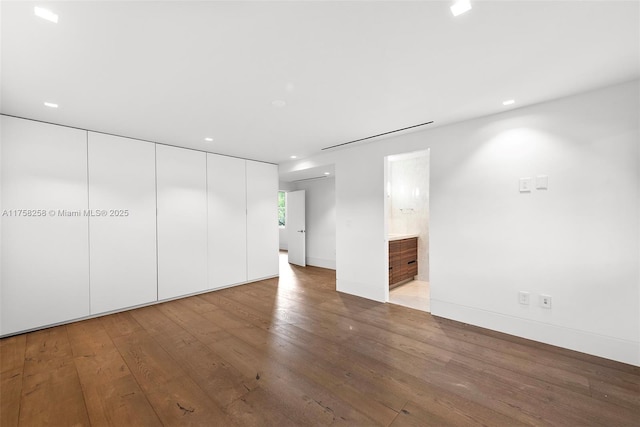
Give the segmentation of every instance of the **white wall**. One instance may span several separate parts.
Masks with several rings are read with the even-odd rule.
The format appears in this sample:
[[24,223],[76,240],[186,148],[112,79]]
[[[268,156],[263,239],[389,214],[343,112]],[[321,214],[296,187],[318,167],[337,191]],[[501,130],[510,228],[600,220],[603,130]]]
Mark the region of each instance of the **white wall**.
[[335,179],[331,177],[322,179],[302,181],[296,184],[297,190],[306,190],[306,261],[308,265],[332,269],[336,269],[336,222]]
[[388,300],[388,257],[387,234],[384,207],[385,188],[384,175],[384,161],[385,153],[381,144],[376,143],[359,149],[348,149],[340,152],[336,162],[336,249],[337,253],[336,264],[337,275],[336,290],[383,302]]
[[[305,167],[336,163],[337,263],[337,290],[385,302],[389,291],[384,285],[387,266],[384,213],[384,156],[430,148],[431,168],[430,193],[430,262],[432,314],[640,366],[639,192],[640,84],[636,81],[461,123],[408,134],[304,159]],[[549,189],[521,195],[518,190],[518,178],[549,175]],[[540,292],[553,296],[553,308],[545,310],[536,304]],[[532,295],[531,306],[518,305],[518,290],[530,291]],[[284,174],[301,168],[301,161],[279,165]]]

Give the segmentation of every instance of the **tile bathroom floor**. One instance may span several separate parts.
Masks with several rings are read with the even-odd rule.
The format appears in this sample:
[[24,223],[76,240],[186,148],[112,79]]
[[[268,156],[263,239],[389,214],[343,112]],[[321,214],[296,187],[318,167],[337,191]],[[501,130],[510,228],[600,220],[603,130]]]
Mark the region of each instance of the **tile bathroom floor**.
[[427,312],[430,312],[430,295],[429,282],[415,280],[392,289],[389,292],[389,302],[395,304]]

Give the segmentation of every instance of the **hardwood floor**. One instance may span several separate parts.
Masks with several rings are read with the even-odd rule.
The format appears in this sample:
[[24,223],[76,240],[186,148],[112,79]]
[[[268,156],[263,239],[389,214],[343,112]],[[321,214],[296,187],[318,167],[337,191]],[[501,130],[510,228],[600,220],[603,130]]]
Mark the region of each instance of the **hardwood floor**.
[[492,426],[545,425],[572,426],[640,426],[640,368],[622,364],[438,318],[397,305],[382,304],[335,292],[335,274],[328,269],[290,267],[285,261],[278,278],[0,340],[1,369],[0,426],[82,425],[147,426],[167,425],[240,426],[267,426],[346,425],[379,426],[483,425]]

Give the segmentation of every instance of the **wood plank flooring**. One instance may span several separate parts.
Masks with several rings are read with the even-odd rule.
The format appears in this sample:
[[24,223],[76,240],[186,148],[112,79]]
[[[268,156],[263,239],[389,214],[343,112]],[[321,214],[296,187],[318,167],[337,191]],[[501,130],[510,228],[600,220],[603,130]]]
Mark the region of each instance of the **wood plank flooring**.
[[0,396],[0,426],[183,426],[306,426],[310,425],[395,426],[485,425],[490,426],[548,425],[565,426],[640,426],[640,368],[630,366],[434,317],[430,314],[391,304],[382,304],[335,292],[335,272],[312,267],[300,268],[291,266],[281,261],[281,277],[0,340],[1,373]]

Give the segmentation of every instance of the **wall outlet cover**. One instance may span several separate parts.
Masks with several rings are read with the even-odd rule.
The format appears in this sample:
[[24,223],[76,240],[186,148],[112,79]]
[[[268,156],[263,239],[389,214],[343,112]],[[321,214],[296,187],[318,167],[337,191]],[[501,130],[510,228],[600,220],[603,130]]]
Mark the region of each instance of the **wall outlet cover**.
[[544,175],[540,175],[536,177],[535,181],[536,189],[541,190],[547,190],[548,188],[548,176]]
[[552,297],[549,295],[545,295],[543,294],[539,296],[539,303],[541,307],[549,309],[552,307]]
[[525,178],[520,178],[519,183],[519,190],[521,193],[526,192],[531,192],[533,185],[533,178],[529,177],[523,177]]

